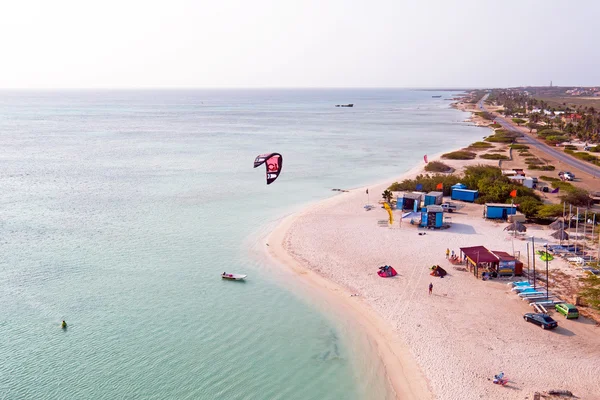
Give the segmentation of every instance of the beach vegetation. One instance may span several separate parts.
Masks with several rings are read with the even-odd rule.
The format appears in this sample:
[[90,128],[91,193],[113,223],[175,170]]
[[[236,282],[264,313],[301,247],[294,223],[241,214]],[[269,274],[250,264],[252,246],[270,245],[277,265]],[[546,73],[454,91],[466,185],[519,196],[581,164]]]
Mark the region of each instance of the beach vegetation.
[[436,172],[445,173],[450,172],[454,169],[453,168],[442,162],[438,161],[434,161],[427,163],[424,169],[428,172]]
[[518,125],[519,126],[524,123],[526,122],[526,120],[519,118],[512,118],[512,121]]
[[565,145],[564,148],[566,150],[577,150],[577,146],[571,145]]
[[561,201],[572,205],[576,207],[583,207],[590,208],[593,204],[593,200],[590,196],[588,192],[580,188],[573,187],[573,189],[567,191],[564,195],[560,196]]
[[523,144],[513,143],[515,144],[511,144],[510,147],[511,148],[515,150],[528,150],[529,148],[529,146]]
[[571,150],[567,149],[565,149],[565,153],[569,154],[577,158],[591,163],[596,165],[600,165],[600,160],[597,156],[590,154],[586,152],[575,152]]
[[519,155],[523,156],[524,157],[530,157],[534,155],[529,152],[525,150],[521,150],[523,151],[519,151]]
[[494,121],[495,117],[490,113],[486,111],[481,111],[483,112],[476,112],[475,114],[487,120]]
[[518,133],[513,132],[503,129],[497,129],[494,134],[486,138],[485,141],[489,142],[504,143],[512,143],[518,135]]
[[534,129],[538,130],[542,128],[542,126],[534,122],[530,122],[526,125],[529,130],[530,134]]
[[563,212],[563,204],[544,204],[539,207],[537,213],[537,217],[544,219],[549,219],[557,217],[562,216]]
[[[446,197],[451,194],[451,186],[452,186],[460,182],[460,177],[452,174],[422,174],[413,179],[406,179],[401,182],[394,182],[387,190],[394,191],[415,191],[418,184],[422,185],[422,190],[426,192],[433,191],[442,191]],[[437,188],[441,182],[443,189],[441,190]]]
[[543,180],[547,182],[560,182],[561,180],[559,178],[551,177],[543,175],[538,178],[538,179]]
[[391,201],[393,197],[393,193],[388,189],[382,193],[382,197],[387,203],[391,203]]
[[483,159],[496,160],[509,160],[509,157],[505,155],[501,154],[488,153],[478,156]]
[[543,202],[535,198],[528,196],[518,197],[514,198],[514,204],[518,205],[517,209],[529,218],[535,217],[538,213],[539,209],[543,206]]
[[591,147],[589,149],[590,152],[600,152],[600,145],[595,146]]
[[486,142],[480,141],[472,143],[468,147],[468,149],[485,149],[495,147],[491,144]]
[[502,127],[503,126],[497,123],[494,123],[489,125],[488,126],[494,129],[497,129]]
[[476,157],[476,153],[468,151],[462,150],[458,150],[460,151],[456,151],[444,154],[440,157],[447,159],[456,160],[470,160],[475,158]]
[[528,165],[529,169],[531,170],[550,171],[554,171],[555,169],[555,167],[551,165]]
[[600,277],[589,272],[587,272],[585,277],[580,278],[580,283],[582,284],[582,288],[579,294],[583,299],[587,305],[597,310],[600,310]]

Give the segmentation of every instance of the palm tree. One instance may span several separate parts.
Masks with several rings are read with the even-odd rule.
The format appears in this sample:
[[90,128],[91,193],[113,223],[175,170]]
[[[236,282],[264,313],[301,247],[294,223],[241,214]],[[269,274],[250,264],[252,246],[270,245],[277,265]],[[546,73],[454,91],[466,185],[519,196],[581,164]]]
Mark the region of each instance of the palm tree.
[[391,203],[391,202],[393,195],[391,191],[387,189],[382,193],[382,197],[386,202]]

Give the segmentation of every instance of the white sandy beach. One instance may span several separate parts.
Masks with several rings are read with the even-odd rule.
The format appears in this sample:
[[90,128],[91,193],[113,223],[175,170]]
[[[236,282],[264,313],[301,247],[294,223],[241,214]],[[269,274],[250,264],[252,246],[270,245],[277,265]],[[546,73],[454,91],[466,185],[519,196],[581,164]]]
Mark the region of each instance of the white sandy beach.
[[[512,293],[504,280],[480,281],[468,272],[458,270],[445,259],[445,248],[459,252],[459,247],[482,245],[491,250],[520,251],[526,268],[526,241],[512,240],[503,225],[482,219],[483,206],[470,204],[458,212],[451,214],[452,226],[445,230],[421,230],[405,221],[400,225],[396,222],[393,228],[378,226],[377,221],[387,219],[387,212],[378,206],[372,211],[363,210],[367,200],[364,187],[328,199],[286,219],[268,238],[270,252],[278,260],[291,268],[296,274],[335,299],[338,306],[352,312],[376,344],[391,384],[399,399],[532,399],[534,392],[566,388],[582,399],[600,399],[600,337],[596,324],[586,319],[566,320],[555,315],[560,327],[553,331],[545,331],[523,320],[522,315],[534,310]],[[376,273],[378,267],[385,264],[391,265],[399,272],[397,277],[382,279]],[[430,276],[428,267],[438,263],[450,274],[443,279]],[[376,204],[389,182],[369,188],[372,204]],[[507,386],[494,385],[491,380],[501,370],[511,379]],[[396,180],[413,177],[423,170],[420,165]],[[542,240],[552,232],[540,229],[529,232]],[[427,295],[429,282],[434,284],[433,295]],[[455,161],[447,163],[458,168],[465,162]],[[551,262],[551,268],[560,266],[561,260]],[[545,265],[538,260],[538,269]]]

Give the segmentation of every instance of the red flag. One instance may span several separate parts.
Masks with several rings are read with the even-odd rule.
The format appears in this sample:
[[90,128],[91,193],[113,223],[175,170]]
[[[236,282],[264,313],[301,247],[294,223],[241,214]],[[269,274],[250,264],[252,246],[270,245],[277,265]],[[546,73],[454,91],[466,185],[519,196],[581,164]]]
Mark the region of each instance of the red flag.
[[517,197],[517,190],[515,189],[516,190],[512,190],[510,193],[510,197],[514,197],[513,198]]
[[437,190],[442,190],[443,188],[443,183],[438,183],[436,187]]
[[428,163],[428,160],[427,155],[424,155],[424,162],[427,163]]

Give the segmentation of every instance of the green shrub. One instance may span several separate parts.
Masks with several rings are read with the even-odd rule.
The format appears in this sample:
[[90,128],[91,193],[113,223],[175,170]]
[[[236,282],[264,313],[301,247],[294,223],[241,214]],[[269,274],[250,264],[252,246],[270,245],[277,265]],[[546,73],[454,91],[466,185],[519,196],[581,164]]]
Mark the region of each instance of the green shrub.
[[495,147],[491,144],[486,142],[479,141],[473,143],[468,146],[469,149],[485,149]]
[[440,157],[447,159],[456,160],[468,160],[473,159],[476,157],[476,153],[468,151],[460,150],[461,151],[457,151],[449,153],[444,154]]
[[483,159],[494,160],[509,160],[509,157],[506,156],[501,154],[493,154],[487,153],[479,156],[479,157]]
[[493,121],[495,118],[491,113],[483,111],[484,112],[476,112],[475,114],[487,120]]
[[579,207],[583,207],[590,208],[593,204],[593,200],[590,196],[588,192],[584,190],[579,188],[574,187],[568,191],[564,195],[560,196],[561,201]]
[[558,178],[546,176],[543,175],[538,178],[540,179],[549,182],[560,182],[560,179]]
[[565,145],[564,148],[566,150],[577,150],[577,147],[573,145]]
[[551,165],[528,165],[528,168],[531,170],[551,171],[555,171],[555,167]]
[[556,144],[566,142],[570,140],[570,138],[566,136],[562,135],[549,135],[551,136],[546,136],[546,141],[549,142]]
[[590,147],[589,151],[594,152],[600,152],[600,145],[596,145],[598,146]]
[[424,188],[422,190],[427,192],[432,191],[441,191],[436,188],[439,183],[443,183],[443,192],[445,196],[449,196],[451,193],[451,187],[461,180],[458,176],[451,174],[435,174],[433,175],[427,174],[419,175],[414,179],[407,179],[400,182],[393,183],[388,189],[392,191],[409,191],[416,190],[417,184],[421,184]]
[[[595,156],[586,152],[572,152],[571,154],[575,157],[582,160],[589,162],[596,165],[600,165],[600,161],[597,156]],[[567,150],[564,151],[567,152]]]
[[525,159],[525,161],[526,163],[532,165],[543,165],[544,163],[543,161],[535,157],[529,157]]
[[526,120],[519,118],[512,118],[512,121],[518,125],[519,126],[524,123],[526,122]]
[[510,147],[515,150],[528,150],[529,148],[529,146],[521,144],[515,143],[510,146]]
[[519,151],[519,155],[520,155],[524,157],[532,157],[533,155],[534,154],[527,152],[529,151]]
[[562,136],[563,134],[563,132],[556,130],[545,128],[546,129],[542,129],[537,132],[537,135],[545,139],[546,138],[549,136]]
[[500,128],[501,128],[502,125],[501,125],[497,123],[495,123],[488,125],[488,126],[495,129]]
[[540,200],[533,197],[527,196],[521,197],[523,196],[519,196],[514,199],[514,203],[518,205],[518,210],[524,214],[528,217],[533,217],[537,215],[538,211],[543,204]]
[[562,216],[563,210],[563,205],[561,204],[545,204],[541,206],[540,207],[537,212],[537,217],[542,218],[552,218],[560,216]]
[[439,161],[434,161],[427,163],[425,167],[425,171],[432,172],[448,172],[452,171],[452,167],[449,166]]

